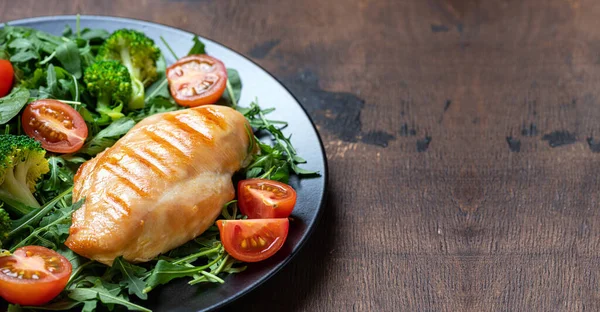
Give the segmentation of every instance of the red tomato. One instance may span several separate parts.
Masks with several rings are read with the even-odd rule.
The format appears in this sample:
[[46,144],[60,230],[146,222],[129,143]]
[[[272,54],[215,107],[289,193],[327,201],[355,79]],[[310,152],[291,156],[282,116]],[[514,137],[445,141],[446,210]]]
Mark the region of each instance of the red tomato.
[[6,96],[10,91],[12,87],[14,76],[14,70],[11,63],[7,60],[0,60],[0,97]]
[[207,55],[191,55],[180,59],[168,68],[166,74],[169,82],[171,95],[179,105],[191,107],[216,103],[222,95],[226,87],[227,78],[227,72],[224,64],[219,60]]
[[0,296],[9,302],[22,305],[41,305],[47,303],[59,294],[65,287],[69,279],[72,269],[70,262],[64,257],[55,251],[39,246],[28,246],[17,249],[12,256],[8,256],[0,257]]
[[277,181],[261,179],[250,179],[238,182],[238,205],[242,213],[251,219],[270,218],[287,218],[291,213],[295,205],[297,196],[295,191],[291,186]]
[[289,222],[286,217],[281,219],[263,219],[241,220],[218,220],[217,225],[220,231],[221,241],[226,251],[234,258],[245,262],[257,262],[269,258],[281,248],[287,237],[289,226]]
[[88,133],[87,125],[81,115],[74,109],[68,105],[56,100],[45,99],[36,101],[28,105],[25,109],[22,116],[22,123],[25,133],[41,143],[43,148],[49,151],[60,153],[71,153],[80,149],[83,145],[87,137]]

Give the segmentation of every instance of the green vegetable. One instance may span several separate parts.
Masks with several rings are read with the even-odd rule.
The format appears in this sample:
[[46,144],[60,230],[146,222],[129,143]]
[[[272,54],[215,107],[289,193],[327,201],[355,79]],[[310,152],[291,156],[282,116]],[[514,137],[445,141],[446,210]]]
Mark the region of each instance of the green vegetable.
[[227,71],[228,78],[227,83],[226,90],[223,94],[222,98],[216,103],[222,105],[230,106],[237,109],[237,102],[238,104],[241,96],[242,86],[241,79],[237,70],[228,68]]
[[281,130],[274,125],[279,124],[288,125],[285,122],[269,120],[264,116],[274,109],[268,109],[262,110],[254,101],[248,109],[241,108],[239,109],[247,118],[252,126],[256,128],[257,132],[262,131],[269,133],[272,138],[273,146],[263,143],[256,136],[254,139],[257,143],[260,151],[259,154],[255,155],[250,165],[245,168],[246,172],[246,178],[261,178],[275,180],[287,183],[291,172],[293,172],[298,175],[309,176],[316,176],[320,173],[301,168],[297,165],[307,162],[297,154],[297,153],[291,142],[291,137],[286,137]]
[[120,285],[126,288],[129,294],[135,294],[139,298],[145,300],[148,298],[147,294],[143,291],[145,287],[145,283],[142,277],[146,272],[146,269],[142,267],[134,265],[122,259],[122,256],[115,259],[112,268],[116,270],[121,274],[122,278]]
[[10,250],[12,252],[21,247],[29,245],[41,245],[52,249],[57,250],[59,245],[62,245],[68,236],[72,213],[83,205],[83,199],[71,205],[56,210],[42,219],[34,230],[28,235],[24,237],[16,244],[11,247]]
[[12,118],[16,116],[27,103],[30,97],[30,93],[27,89],[18,87],[14,88],[10,94],[0,99],[0,125],[8,123]]
[[84,79],[89,92],[93,95],[97,97],[96,111],[101,115],[101,123],[113,121],[125,116],[122,111],[124,104],[141,100],[136,98],[139,94],[133,94],[132,82],[127,67],[116,61],[99,61],[87,68],[85,72]]
[[104,43],[101,47],[97,55],[98,60],[115,60],[119,61],[126,66],[130,73],[134,92],[136,95],[134,98],[139,100],[129,103],[129,108],[134,109],[141,109],[144,105],[144,87],[148,86],[156,80],[158,75],[157,70],[156,63],[160,55],[160,51],[152,39],[148,38],[145,34],[132,30],[122,29],[113,33]]
[[68,293],[68,297],[76,301],[85,302],[94,302],[98,300],[105,304],[110,305],[116,304],[121,305],[133,311],[146,311],[150,312],[151,310],[135,304],[131,303],[127,297],[120,295],[121,289],[119,285],[106,282],[99,278],[96,278],[89,287],[84,287],[72,289]]
[[77,44],[72,41],[67,41],[57,46],[55,53],[55,57],[59,60],[66,70],[73,74],[77,78],[81,78],[82,73],[80,53],[78,49]]
[[39,224],[40,220],[50,212],[59,202],[64,200],[64,198],[70,196],[72,191],[72,187],[69,187],[64,191],[48,202],[42,207],[40,209],[32,211],[26,215],[12,222],[12,229],[9,233],[8,237],[14,237],[19,234],[27,228],[31,228]]
[[0,249],[8,238],[10,233],[12,229],[12,221],[8,213],[3,207],[2,203],[0,203]]
[[14,208],[13,212],[21,216],[31,211],[32,209],[23,207],[21,204],[31,207],[38,208],[41,207],[33,194],[37,181],[41,176],[49,171],[48,161],[45,157],[46,151],[42,148],[40,143],[26,136],[6,135],[0,135],[0,200],[1,200]]
[[85,144],[79,152],[87,155],[93,156],[107,148],[113,145],[117,140],[128,132],[135,124],[134,120],[128,117],[119,119],[112,123],[107,127],[98,133]]
[[194,43],[187,55],[202,54],[206,54],[205,47],[204,43],[200,40],[198,36],[195,36],[193,39],[193,43]]
[[[21,307],[10,304],[9,311],[32,310],[70,310],[94,311],[104,305],[111,311],[117,305],[130,310],[149,311],[145,308],[131,302],[130,297],[146,300],[148,292],[176,278],[186,278],[190,285],[202,283],[224,283],[224,274],[238,273],[246,268],[224,251],[218,236],[218,230],[214,225],[199,237],[144,264],[134,265],[118,257],[111,267],[81,257],[63,246],[70,229],[72,213],[82,206],[84,199],[72,204],[73,178],[79,166],[87,160],[113,145],[139,121],[154,114],[182,109],[171,97],[165,72],[167,65],[164,57],[152,41],[143,34],[132,30],[119,30],[111,34],[104,30],[81,28],[78,22],[75,29],[66,27],[61,37],[22,27],[6,26],[0,29],[0,57],[12,57],[18,85],[9,96],[0,100],[0,125],[4,125],[4,133],[21,133],[20,110],[32,99],[50,98],[69,103],[81,114],[88,126],[89,134],[85,145],[76,154],[62,155],[49,154],[40,183],[22,183],[29,196],[29,201],[20,201],[3,191],[4,177],[0,180],[0,197],[7,211],[20,218],[2,225],[2,208],[0,208],[0,242],[9,250],[32,244],[45,246],[58,251],[72,263],[73,271],[65,290],[60,297],[43,307]],[[234,107],[245,115],[253,128],[246,129],[253,143],[248,152],[256,150],[260,152],[242,173],[249,177],[260,176],[285,182],[293,172],[303,175],[316,174],[298,167],[303,161],[291,144],[290,138],[283,135],[280,127],[285,127],[286,122],[270,120],[265,117],[275,109],[262,109],[253,102],[248,109],[238,106],[242,90],[242,82],[236,69],[228,69],[227,90],[217,104]],[[244,217],[238,212],[235,200],[224,206],[221,218],[238,219]],[[195,36],[190,54],[206,54],[203,43]],[[9,159],[4,156],[8,136],[0,136],[0,159]],[[35,153],[31,152],[21,165],[35,163]],[[42,208],[34,209],[27,203],[33,200],[42,204]],[[6,171],[6,162],[0,162],[2,174]],[[36,142],[34,151],[44,153]],[[16,142],[20,143],[31,140],[23,137]],[[26,153],[26,148],[18,151],[13,153]]]

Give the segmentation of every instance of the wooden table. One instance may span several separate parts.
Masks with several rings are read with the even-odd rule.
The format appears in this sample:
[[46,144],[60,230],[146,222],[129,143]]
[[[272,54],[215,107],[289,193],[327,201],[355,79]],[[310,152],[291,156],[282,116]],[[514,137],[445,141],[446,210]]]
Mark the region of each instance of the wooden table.
[[297,96],[317,124],[326,147],[330,168],[330,191],[323,220],[314,236],[295,260],[274,278],[226,310],[235,311],[600,311],[600,153],[600,2],[595,0],[495,1],[464,0],[216,1],[129,1],[1,0],[0,21],[43,15],[78,13],[123,16],[159,22],[213,38],[249,56],[280,79]]

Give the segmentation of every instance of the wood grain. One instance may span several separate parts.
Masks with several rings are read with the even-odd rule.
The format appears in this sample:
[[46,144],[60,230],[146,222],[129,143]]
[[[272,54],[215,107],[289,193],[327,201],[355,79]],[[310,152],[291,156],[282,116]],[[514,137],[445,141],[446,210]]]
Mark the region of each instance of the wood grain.
[[294,262],[260,288],[225,310],[234,311],[600,311],[600,199],[599,190],[600,156],[600,2],[592,0],[500,1],[460,0],[229,1],[37,1],[0,1],[0,21],[43,15],[76,13],[124,16],[160,22],[211,37],[251,57],[285,83],[301,101],[316,122],[326,146],[330,168],[330,192],[324,217],[315,235]]

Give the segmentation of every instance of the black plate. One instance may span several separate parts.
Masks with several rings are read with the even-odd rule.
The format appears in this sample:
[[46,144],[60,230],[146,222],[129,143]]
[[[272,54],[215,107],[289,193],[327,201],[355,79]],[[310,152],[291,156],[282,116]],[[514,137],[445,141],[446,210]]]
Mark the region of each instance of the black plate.
[[[288,238],[284,246],[274,257],[263,262],[249,265],[247,270],[243,273],[227,276],[225,284],[195,287],[187,285],[184,279],[177,280],[151,292],[148,301],[139,303],[155,311],[208,311],[224,306],[255,288],[281,269],[299,250],[313,231],[323,207],[327,176],[326,159],[323,146],[313,124],[305,111],[291,93],[269,73],[242,55],[212,40],[201,38],[206,45],[207,53],[221,59],[228,67],[237,69],[242,79],[243,87],[240,105],[246,106],[257,97],[262,107],[277,107],[276,111],[269,116],[273,119],[289,121],[289,125],[285,130],[286,135],[293,134],[292,141],[299,154],[309,162],[303,167],[321,172],[321,177],[301,180],[293,179],[289,183],[297,190],[298,198]],[[164,37],[177,55],[183,56],[190,50],[193,34],[188,32],[158,24],[142,21],[122,18],[95,16],[81,16],[81,28],[99,28],[111,31],[121,28],[130,28],[142,31],[154,40],[163,51],[166,59],[169,64],[175,61],[160,40],[160,36]],[[61,34],[66,24],[75,27],[75,16],[54,16],[26,19],[11,22],[7,24],[30,27],[57,35]]]

